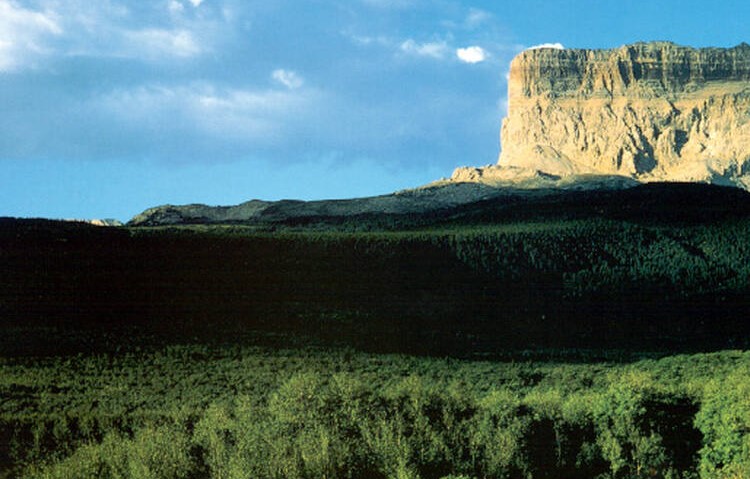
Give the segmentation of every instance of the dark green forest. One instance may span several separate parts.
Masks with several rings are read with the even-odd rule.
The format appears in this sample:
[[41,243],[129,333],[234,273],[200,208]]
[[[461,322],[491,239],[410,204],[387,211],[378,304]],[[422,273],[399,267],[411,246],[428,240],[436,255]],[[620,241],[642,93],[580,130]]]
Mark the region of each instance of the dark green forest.
[[0,219],[0,469],[0,477],[305,478],[742,478],[750,476],[750,358],[745,351],[750,341],[750,194],[730,187],[651,184],[626,190],[565,192],[497,198],[429,214],[290,218],[277,222],[107,228],[72,222]]

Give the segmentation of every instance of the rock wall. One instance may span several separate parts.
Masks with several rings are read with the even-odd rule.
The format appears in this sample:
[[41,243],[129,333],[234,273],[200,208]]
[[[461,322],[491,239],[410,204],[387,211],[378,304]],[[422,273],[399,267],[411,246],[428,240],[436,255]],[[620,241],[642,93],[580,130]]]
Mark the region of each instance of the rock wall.
[[[497,166],[484,171],[485,182],[530,171],[557,177],[580,175],[618,175],[645,181],[705,181],[749,187],[750,175],[750,45],[744,43],[731,49],[714,48],[696,49],[664,42],[634,44],[611,50],[574,50],[536,49],[522,52],[511,63],[508,90],[508,115],[503,121],[501,135],[502,150]],[[454,180],[467,176],[470,172],[460,168],[454,175]]]

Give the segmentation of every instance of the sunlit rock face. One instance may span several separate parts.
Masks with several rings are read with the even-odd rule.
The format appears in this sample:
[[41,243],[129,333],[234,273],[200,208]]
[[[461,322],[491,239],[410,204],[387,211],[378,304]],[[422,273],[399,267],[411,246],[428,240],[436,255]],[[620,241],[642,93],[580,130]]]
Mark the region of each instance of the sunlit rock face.
[[[731,49],[713,48],[696,49],[665,42],[634,44],[611,50],[535,49],[522,52],[511,62],[508,90],[508,115],[503,121],[501,135],[502,151],[497,165],[485,170],[483,183],[527,172],[562,178],[583,175],[617,175],[644,181],[704,181],[750,187],[750,46],[744,43]],[[468,171],[458,169],[453,180],[467,177]]]

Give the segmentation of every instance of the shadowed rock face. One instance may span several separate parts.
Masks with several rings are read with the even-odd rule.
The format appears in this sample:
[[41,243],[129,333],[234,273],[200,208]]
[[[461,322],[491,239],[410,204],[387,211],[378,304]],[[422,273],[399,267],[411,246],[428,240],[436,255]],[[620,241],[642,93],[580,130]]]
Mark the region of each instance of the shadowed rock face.
[[[696,49],[664,42],[634,44],[611,50],[571,50],[539,49],[522,52],[511,62],[508,95],[509,108],[501,132],[502,152],[497,166],[488,168],[483,176],[485,182],[530,171],[563,177],[579,175],[619,175],[643,181],[704,181],[750,187],[750,46],[744,43],[731,49],[712,48]],[[453,180],[465,179],[468,172],[458,169]]]

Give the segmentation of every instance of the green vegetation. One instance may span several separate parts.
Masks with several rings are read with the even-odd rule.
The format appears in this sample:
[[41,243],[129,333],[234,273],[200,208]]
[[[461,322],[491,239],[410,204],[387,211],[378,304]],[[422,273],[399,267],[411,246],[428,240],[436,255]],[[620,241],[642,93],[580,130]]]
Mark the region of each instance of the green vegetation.
[[0,313],[7,324],[120,328],[138,325],[170,335],[225,335],[254,329],[314,338],[376,351],[463,355],[508,348],[713,349],[747,347],[750,336],[750,304],[746,299],[750,284],[750,219],[735,219],[703,224],[654,224],[591,218],[472,225],[403,231],[356,232],[340,231],[302,231],[260,232],[241,226],[203,226],[106,230],[54,224],[40,232],[24,222],[2,230],[4,247],[0,259],[4,274],[0,281]]
[[5,358],[0,365],[0,427],[6,473],[26,478],[239,478],[250,477],[363,478],[522,477],[545,478],[578,477],[627,478],[662,477],[706,478],[747,477],[750,440],[750,353],[735,352],[683,355],[629,362],[522,361],[476,361],[362,353],[349,349],[292,348],[288,349],[242,346],[174,345],[149,351],[46,358]]
[[750,260],[750,196],[742,191],[695,185],[657,186],[627,190],[502,198],[417,217],[399,216],[298,218],[252,225],[198,225],[150,228],[101,228],[75,223],[0,218],[0,478],[451,478],[741,479],[750,477],[750,352]]

